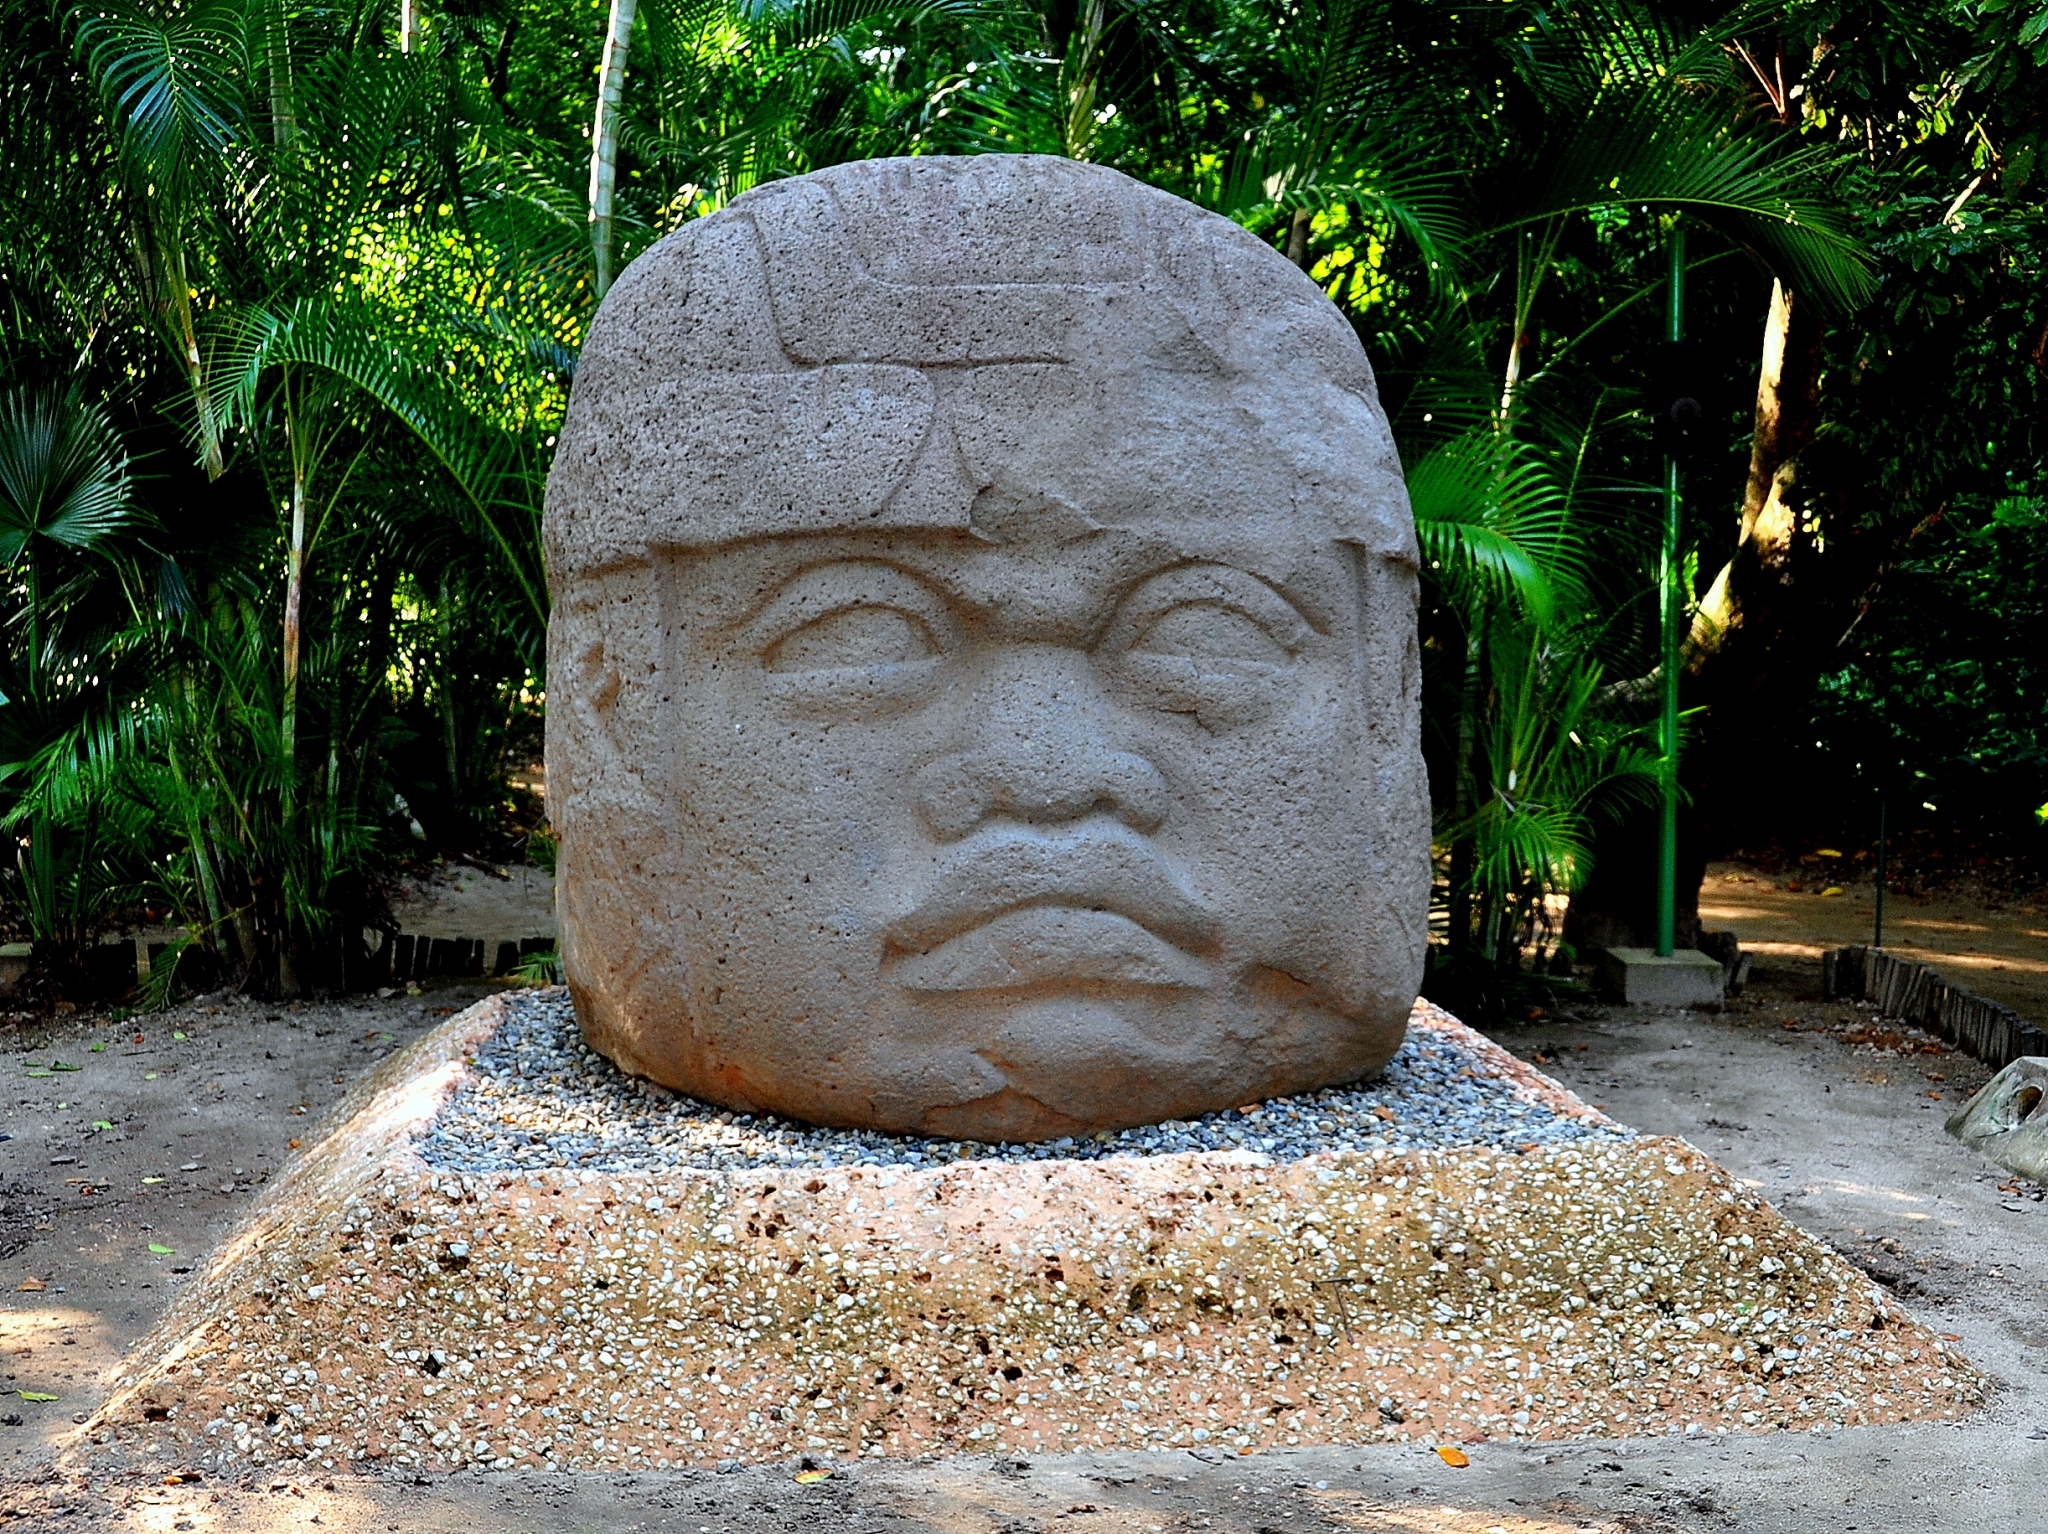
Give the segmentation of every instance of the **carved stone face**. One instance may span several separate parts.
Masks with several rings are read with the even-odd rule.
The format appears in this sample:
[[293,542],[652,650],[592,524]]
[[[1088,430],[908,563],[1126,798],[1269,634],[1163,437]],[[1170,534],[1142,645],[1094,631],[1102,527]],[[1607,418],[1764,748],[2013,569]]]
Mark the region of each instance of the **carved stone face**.
[[[754,195],[651,252],[613,292],[586,354],[551,491],[550,773],[566,968],[587,1036],[626,1068],[712,1101],[826,1122],[982,1138],[1042,1138],[1181,1116],[1372,1072],[1395,1051],[1419,975],[1427,886],[1427,805],[1415,735],[1412,532],[1357,342],[1311,284],[1240,230],[1107,172],[1056,161],[994,157],[853,165]],[[806,287],[820,270],[882,315],[851,318]]]

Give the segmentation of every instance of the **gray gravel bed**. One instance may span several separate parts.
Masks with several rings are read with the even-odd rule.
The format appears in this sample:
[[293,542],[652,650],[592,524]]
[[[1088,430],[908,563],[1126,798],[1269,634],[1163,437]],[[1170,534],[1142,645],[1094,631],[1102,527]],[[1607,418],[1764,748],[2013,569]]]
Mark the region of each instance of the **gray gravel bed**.
[[730,1112],[633,1079],[584,1045],[565,990],[508,995],[504,1023],[476,1053],[473,1073],[434,1120],[416,1148],[437,1169],[482,1173],[567,1168],[600,1171],[945,1165],[975,1161],[1071,1160],[1235,1149],[1287,1161],[1325,1150],[1433,1149],[1628,1140],[1633,1132],[1567,1117],[1517,1095],[1483,1057],[1444,1033],[1416,1029],[1382,1074],[1370,1081],[1272,1099],[1260,1105],[1083,1138],[999,1145],[810,1126],[778,1117]]

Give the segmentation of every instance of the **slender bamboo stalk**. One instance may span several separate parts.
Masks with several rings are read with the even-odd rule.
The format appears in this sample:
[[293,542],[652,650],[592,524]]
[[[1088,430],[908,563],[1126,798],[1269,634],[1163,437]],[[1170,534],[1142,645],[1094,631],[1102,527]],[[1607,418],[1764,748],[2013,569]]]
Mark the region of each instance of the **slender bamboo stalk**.
[[[1679,627],[1685,608],[1679,588],[1679,545],[1683,504],[1678,459],[1667,455],[1665,499],[1659,568],[1661,675],[1661,804],[1656,922],[1656,952],[1669,957],[1675,949],[1677,825]],[[1684,225],[1675,223],[1669,238],[1668,331],[1671,342],[1683,341],[1685,237]]]
[[288,819],[292,797],[291,768],[296,759],[296,726],[301,647],[301,617],[307,549],[307,456],[287,377],[283,394],[293,475],[290,504],[290,524],[287,554],[287,578],[282,637],[283,696],[280,723],[283,755],[286,763],[285,810]]
[[1095,103],[1099,86],[1101,43],[1107,22],[1105,0],[1084,0],[1069,38],[1062,70],[1067,102],[1063,149],[1068,158],[1086,160],[1096,131]]
[[617,119],[622,108],[624,79],[638,0],[611,0],[610,20],[600,65],[598,97],[593,126],[589,208],[597,297],[601,301],[611,286],[614,245],[614,210],[617,174]]
[[219,932],[223,921],[223,910],[216,873],[213,865],[214,857],[195,792],[186,775],[176,741],[176,727],[173,723],[166,731],[166,758],[176,785],[185,820],[185,837],[193,859],[195,876],[199,885],[209,932]]
[[1309,240],[1314,210],[1304,207],[1295,210],[1290,221],[1286,253],[1287,259],[1305,271],[1310,267]]
[[39,559],[34,535],[32,533],[24,548],[24,569],[27,592],[25,681],[28,699],[33,703],[40,700],[43,640]]
[[299,126],[296,120],[286,17],[281,2],[271,12],[267,32],[268,89],[273,142],[280,146],[288,145],[298,137]]
[[196,327],[191,306],[192,295],[182,245],[160,231],[157,246],[162,294],[167,298],[199,426],[204,466],[210,480],[219,478],[225,469],[218,422],[211,401],[203,360],[197,344]]
[[1464,828],[1453,845],[1450,872],[1448,945],[1455,952],[1466,950],[1473,944],[1473,897],[1477,864],[1477,836],[1468,826],[1478,801],[1478,718],[1483,667],[1482,648],[1486,617],[1483,606],[1477,606],[1470,616],[1459,704],[1452,823]]

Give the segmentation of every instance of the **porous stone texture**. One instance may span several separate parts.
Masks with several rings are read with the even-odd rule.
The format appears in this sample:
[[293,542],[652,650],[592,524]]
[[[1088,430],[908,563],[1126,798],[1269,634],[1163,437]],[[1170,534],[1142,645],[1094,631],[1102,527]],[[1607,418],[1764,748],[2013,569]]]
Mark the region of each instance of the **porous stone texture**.
[[1949,1119],[1945,1131],[2001,1166],[2035,1180],[2048,1182],[2048,1057],[2022,1056],[2000,1070]]
[[1107,169],[1042,156],[861,161],[762,187],[661,241],[624,274],[593,321],[549,482],[545,533],[552,593],[548,767],[564,969],[588,1040],[630,1073],[741,1111],[954,1139],[1051,1139],[1173,1119],[1371,1074],[1397,1050],[1424,953],[1429,811],[1419,743],[1415,539],[1401,473],[1356,335],[1310,279],[1241,227]]
[[1240,1149],[1050,1161],[975,1148],[954,1164],[575,1171],[562,1167],[455,1172],[428,1165],[419,1150],[489,1052],[506,1004],[494,999],[453,1020],[359,1087],[347,1114],[231,1239],[127,1365],[106,1408],[82,1430],[82,1455],[233,1471],[290,1461],[435,1472],[463,1466],[656,1467],[781,1458],[1176,1445],[1234,1450],[1386,1439],[1554,1438],[1954,1418],[1982,1399],[1983,1381],[1960,1354],[1683,1141],[1626,1137],[1572,1096],[1439,1013],[1422,1014],[1416,1032],[1467,1054],[1501,1094],[1584,1126],[1587,1136],[1504,1148],[1342,1150],[1281,1159]]

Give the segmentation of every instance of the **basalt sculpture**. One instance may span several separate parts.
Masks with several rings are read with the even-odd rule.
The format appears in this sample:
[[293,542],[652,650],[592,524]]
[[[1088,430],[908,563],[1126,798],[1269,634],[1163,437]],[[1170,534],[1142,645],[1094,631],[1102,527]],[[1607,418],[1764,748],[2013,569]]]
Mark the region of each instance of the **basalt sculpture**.
[[1421,973],[1429,877],[1427,792],[1418,742],[1415,539],[1396,454],[1356,335],[1310,279],[1237,225],[1108,170],[1044,156],[858,162],[760,188],[661,241],[628,269],[600,308],[584,351],[548,489],[545,533],[552,592],[548,761],[564,970],[588,1041],[631,1073],[718,1104],[838,1125],[992,1140],[1049,1138],[1180,1117],[1376,1072],[1398,1048]]

